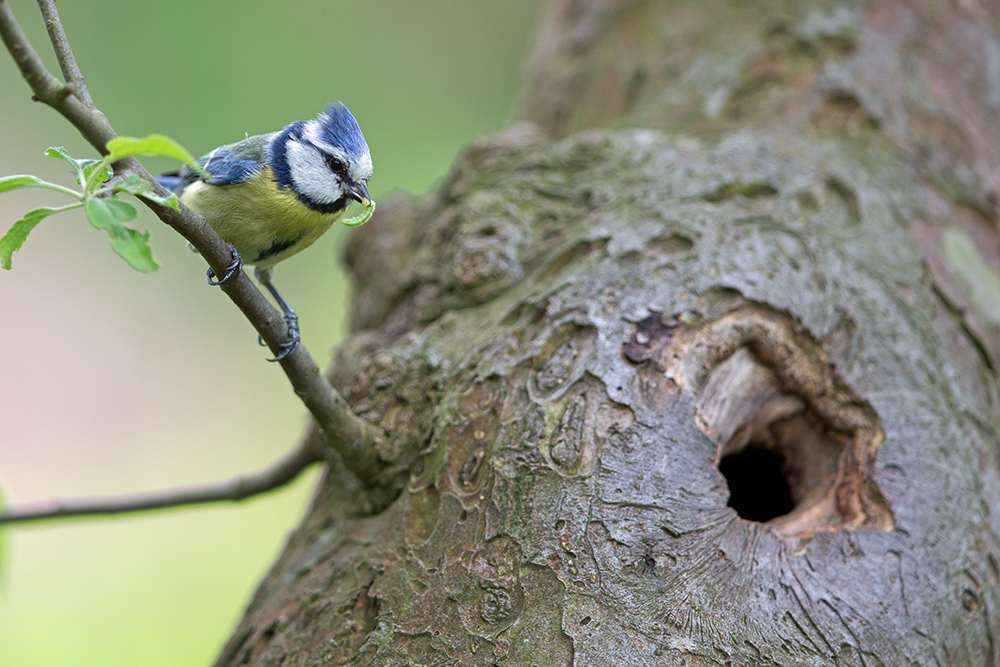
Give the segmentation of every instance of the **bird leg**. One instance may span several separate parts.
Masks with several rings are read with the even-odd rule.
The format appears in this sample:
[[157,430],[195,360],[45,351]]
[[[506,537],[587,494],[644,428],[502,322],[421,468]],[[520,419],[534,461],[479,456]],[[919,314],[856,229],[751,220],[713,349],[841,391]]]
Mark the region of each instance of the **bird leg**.
[[[292,354],[298,346],[300,341],[300,332],[298,322],[298,316],[273,285],[271,281],[272,269],[257,267],[255,271],[255,276],[260,284],[268,290],[277,302],[283,313],[283,318],[289,330],[289,340],[279,345],[280,351],[275,358],[267,360],[272,362],[281,360]],[[263,345],[262,340],[258,336],[258,342]]]
[[207,271],[206,279],[209,285],[217,286],[226,282],[238,273],[241,269],[243,265],[242,257],[235,245],[229,242],[228,246],[232,254],[232,261],[226,268],[224,276],[219,281],[213,280],[216,276],[214,269],[210,268]]

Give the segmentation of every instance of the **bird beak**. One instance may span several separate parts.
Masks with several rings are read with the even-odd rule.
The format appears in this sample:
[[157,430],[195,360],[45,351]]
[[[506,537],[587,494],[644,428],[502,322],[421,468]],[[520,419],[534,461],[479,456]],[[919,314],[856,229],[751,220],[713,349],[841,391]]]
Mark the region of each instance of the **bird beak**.
[[371,200],[365,184],[361,182],[351,184],[348,190],[348,196],[354,199],[361,204],[366,206],[370,204]]

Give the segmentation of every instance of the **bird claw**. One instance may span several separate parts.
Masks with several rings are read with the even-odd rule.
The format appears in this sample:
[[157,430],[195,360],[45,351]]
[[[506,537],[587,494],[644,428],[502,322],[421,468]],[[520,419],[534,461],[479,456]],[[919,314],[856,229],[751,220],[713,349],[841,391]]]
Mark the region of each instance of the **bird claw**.
[[[298,317],[294,311],[290,311],[284,314],[284,319],[288,328],[289,338],[286,342],[279,344],[280,352],[273,358],[267,360],[273,362],[281,361],[291,355],[297,348],[300,342],[300,332],[298,322]],[[263,346],[265,344],[259,335],[258,338],[258,343]]]
[[234,244],[229,243],[228,246],[232,254],[232,262],[226,268],[225,275],[219,280],[214,280],[216,275],[212,267],[207,270],[206,280],[209,285],[216,286],[221,285],[226,282],[238,273],[242,269],[243,263],[242,256]]

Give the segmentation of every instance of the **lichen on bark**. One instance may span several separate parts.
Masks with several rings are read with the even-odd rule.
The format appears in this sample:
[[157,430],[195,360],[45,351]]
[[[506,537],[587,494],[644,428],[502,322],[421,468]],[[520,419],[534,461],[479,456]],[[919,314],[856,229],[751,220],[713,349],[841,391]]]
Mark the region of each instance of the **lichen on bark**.
[[[263,583],[218,665],[871,665],[996,664],[1000,568],[997,382],[976,322],[957,309],[933,240],[950,211],[944,199],[962,192],[962,205],[988,218],[991,169],[957,155],[914,152],[904,116],[924,118],[927,99],[876,83],[880,34],[894,34],[884,12],[929,19],[910,3],[761,3],[708,3],[719,15],[687,3],[598,0],[553,1],[538,51],[523,123],[477,141],[460,156],[446,182],[426,201],[402,196],[381,203],[373,220],[354,234],[346,255],[356,286],[351,333],[329,374],[358,413],[384,428],[381,477],[364,486],[333,459],[308,515]],[[742,518],[730,501],[720,459],[746,447],[779,452],[793,495],[790,513],[761,522]],[[941,63],[912,47],[900,61]],[[659,129],[586,129],[595,125],[645,125]],[[609,56],[621,42],[635,48],[616,60]]]
[[[589,132],[550,145],[523,125],[479,141],[466,152],[435,199],[387,206],[349,249],[363,309],[354,317],[367,325],[346,347],[333,374],[350,401],[391,433],[386,459],[412,462],[376,492],[361,488],[333,463],[309,516],[265,582],[223,664],[255,663],[280,649],[287,664],[316,664],[352,653],[354,664],[585,665],[696,664],[902,664],[935,656],[971,664],[993,652],[991,613],[996,607],[996,533],[986,504],[955,511],[955,500],[999,491],[986,383],[949,373],[941,335],[959,331],[925,282],[916,245],[898,221],[917,214],[921,198],[905,182],[903,165],[884,158],[873,166],[824,154],[817,146],[743,132],[712,143],[647,131]],[[867,479],[894,518],[871,525],[851,521],[802,539],[741,518],[727,504],[727,486],[717,466],[721,446],[699,427],[698,393],[651,361],[630,359],[625,350],[650,312],[673,314],[682,329],[722,320],[748,304],[811,340],[809,368],[798,357],[767,353],[763,345],[745,347],[763,364],[783,364],[782,387],[795,391],[788,374],[828,374],[877,414],[885,438],[866,464]],[[386,272],[372,248],[399,253],[398,271]],[[477,281],[462,280],[476,252]],[[840,427],[832,411],[818,412],[829,428]],[[843,193],[860,202],[855,213]]]

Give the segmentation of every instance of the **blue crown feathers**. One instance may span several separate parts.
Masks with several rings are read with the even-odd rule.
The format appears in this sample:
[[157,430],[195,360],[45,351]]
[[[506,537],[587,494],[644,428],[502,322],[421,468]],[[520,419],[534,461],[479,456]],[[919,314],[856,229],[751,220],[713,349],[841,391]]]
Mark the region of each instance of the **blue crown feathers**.
[[356,120],[347,107],[339,101],[329,105],[321,112],[317,118],[322,124],[322,138],[332,145],[342,146],[351,157],[360,157],[369,152],[368,145]]

